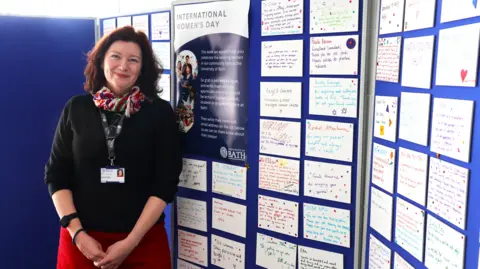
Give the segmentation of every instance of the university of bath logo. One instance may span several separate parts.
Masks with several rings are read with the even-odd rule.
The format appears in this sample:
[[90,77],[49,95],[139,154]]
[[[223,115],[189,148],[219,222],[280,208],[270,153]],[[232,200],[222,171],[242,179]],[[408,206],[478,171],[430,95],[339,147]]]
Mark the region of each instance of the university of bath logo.
[[246,155],[244,150],[230,149],[225,148],[227,147],[221,147],[220,149],[220,153],[221,157],[225,159],[227,158],[231,160],[234,160],[243,161],[246,159]]
[[221,157],[223,158],[227,158],[228,154],[228,152],[226,148],[225,147],[221,147],[220,152]]

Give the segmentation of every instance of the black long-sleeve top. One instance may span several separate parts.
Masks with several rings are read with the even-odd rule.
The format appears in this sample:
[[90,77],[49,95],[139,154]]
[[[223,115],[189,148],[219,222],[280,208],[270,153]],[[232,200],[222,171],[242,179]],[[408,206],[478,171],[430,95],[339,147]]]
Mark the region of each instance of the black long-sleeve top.
[[[129,118],[125,117],[120,135],[115,139],[115,166],[125,168],[125,183],[101,183],[100,169],[109,166],[108,152],[99,110],[93,102],[91,95],[87,94],[71,98],[64,107],[55,134],[50,157],[45,167],[45,179],[50,195],[62,189],[72,190],[73,201],[83,227],[88,230],[108,232],[128,232],[132,230],[150,196],[158,197],[167,203],[172,202],[176,193],[182,166],[182,159],[178,129],[176,123],[174,113],[169,103],[161,99],[156,99],[151,102],[144,102],[141,109]],[[110,123],[117,116],[111,112],[106,112]],[[164,213],[159,221],[164,220]]]

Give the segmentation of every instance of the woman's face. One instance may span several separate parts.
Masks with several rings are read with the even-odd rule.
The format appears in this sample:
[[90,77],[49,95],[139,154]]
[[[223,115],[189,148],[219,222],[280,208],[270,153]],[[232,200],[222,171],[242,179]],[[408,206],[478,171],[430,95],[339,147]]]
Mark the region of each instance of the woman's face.
[[135,84],[139,76],[142,65],[142,58],[140,46],[134,42],[116,41],[110,47],[107,51],[102,65],[107,83],[107,87],[117,95],[122,95],[129,91]]
[[189,66],[187,64],[185,71],[186,70],[187,75],[188,74],[191,74],[191,71]]
[[178,62],[177,67],[177,69],[181,70],[181,66],[182,68],[181,63],[182,62]]

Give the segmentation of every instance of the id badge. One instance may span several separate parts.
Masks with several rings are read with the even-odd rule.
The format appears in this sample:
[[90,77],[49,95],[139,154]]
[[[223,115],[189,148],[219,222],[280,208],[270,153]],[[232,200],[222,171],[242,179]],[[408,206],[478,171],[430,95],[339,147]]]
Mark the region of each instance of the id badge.
[[124,168],[112,167],[104,167],[106,168],[101,168],[101,183],[124,183],[125,181],[125,170]]

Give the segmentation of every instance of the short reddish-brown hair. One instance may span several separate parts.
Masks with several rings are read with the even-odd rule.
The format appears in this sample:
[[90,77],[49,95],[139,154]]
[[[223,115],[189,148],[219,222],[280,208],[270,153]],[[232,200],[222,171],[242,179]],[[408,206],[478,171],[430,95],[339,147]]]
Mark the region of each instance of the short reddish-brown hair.
[[90,93],[94,93],[98,91],[106,85],[106,79],[103,70],[102,65],[106,53],[112,44],[117,41],[134,42],[140,46],[142,57],[142,65],[140,74],[135,84],[149,98],[157,98],[162,89],[157,89],[157,83],[163,71],[162,67],[159,63],[155,56],[151,45],[146,35],[141,31],[135,31],[133,27],[129,26],[125,26],[115,30],[101,39],[88,54],[88,61],[84,73],[86,80],[83,88]]

